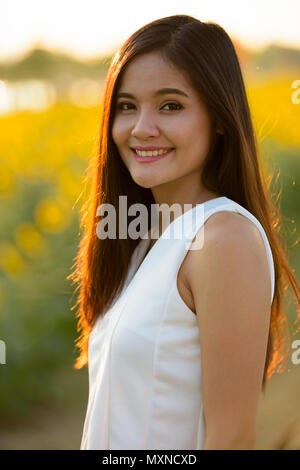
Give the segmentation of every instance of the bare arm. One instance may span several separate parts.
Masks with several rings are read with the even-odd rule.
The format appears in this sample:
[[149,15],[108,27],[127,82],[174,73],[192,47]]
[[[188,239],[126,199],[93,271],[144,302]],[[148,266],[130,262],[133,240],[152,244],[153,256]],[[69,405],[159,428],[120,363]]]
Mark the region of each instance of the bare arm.
[[270,302],[270,274],[264,244],[259,231],[251,221],[237,214],[221,212],[213,215],[204,226],[204,244],[202,248],[192,252],[188,278],[195,304],[199,328],[202,358],[202,388],[204,412],[206,427],[206,437],[204,449],[252,449],[255,441],[256,418],[266,356],[271,307]]

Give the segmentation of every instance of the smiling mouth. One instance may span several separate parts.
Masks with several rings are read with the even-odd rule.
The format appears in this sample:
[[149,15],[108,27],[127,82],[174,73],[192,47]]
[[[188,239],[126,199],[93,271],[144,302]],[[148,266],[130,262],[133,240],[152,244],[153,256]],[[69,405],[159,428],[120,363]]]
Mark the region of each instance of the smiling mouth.
[[148,155],[140,155],[136,153],[135,149],[130,148],[132,149],[131,150],[136,161],[137,161],[140,163],[148,163],[164,158],[170,154],[174,149],[175,148],[171,148],[166,151],[166,152],[156,155],[152,155],[146,156]]
[[[175,148],[160,149],[154,150],[143,150],[132,148],[133,151],[138,155],[142,157],[151,156],[159,156],[168,153],[174,149]],[[150,153],[150,155],[146,155],[146,153]]]

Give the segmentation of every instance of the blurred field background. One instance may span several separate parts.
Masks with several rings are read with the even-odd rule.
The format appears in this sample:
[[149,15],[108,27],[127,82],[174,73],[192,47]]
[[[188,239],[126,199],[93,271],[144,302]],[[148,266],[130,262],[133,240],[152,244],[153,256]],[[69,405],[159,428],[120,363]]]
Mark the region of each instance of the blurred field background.
[[[79,449],[88,396],[88,368],[78,371],[73,368],[76,352],[74,342],[78,336],[74,312],[70,310],[75,301],[71,284],[66,280],[76,255],[80,237],[79,212],[86,196],[83,192],[83,181],[89,159],[95,148],[101,112],[100,99],[110,57],[103,57],[98,60],[81,62],[63,54],[59,54],[37,47],[20,61],[0,64],[0,338],[6,345],[6,364],[0,365],[0,449]],[[300,271],[300,252],[298,243],[300,220],[300,105],[292,101],[293,83],[300,78],[300,50],[273,45],[251,53],[236,42],[242,67],[266,178],[271,174],[274,197],[279,195],[289,260],[298,280]],[[258,419],[256,448],[261,449],[300,449],[300,365],[294,365],[289,357],[286,372],[273,376],[261,400]],[[289,314],[291,340],[300,339],[300,332],[295,335],[296,303],[290,302],[287,306]]]

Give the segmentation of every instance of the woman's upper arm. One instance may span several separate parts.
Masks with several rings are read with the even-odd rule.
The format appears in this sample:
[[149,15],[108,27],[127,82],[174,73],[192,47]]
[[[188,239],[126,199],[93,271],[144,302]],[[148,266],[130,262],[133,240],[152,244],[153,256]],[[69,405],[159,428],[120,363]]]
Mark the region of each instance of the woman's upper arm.
[[270,302],[270,274],[264,244],[258,229],[250,220],[233,213],[217,213],[207,221],[204,227],[204,242],[202,248],[192,252],[189,274],[189,283],[194,299],[198,321],[201,347],[202,367],[202,395],[207,436],[216,442],[232,443],[255,436],[256,415],[263,377],[269,329],[271,307]]

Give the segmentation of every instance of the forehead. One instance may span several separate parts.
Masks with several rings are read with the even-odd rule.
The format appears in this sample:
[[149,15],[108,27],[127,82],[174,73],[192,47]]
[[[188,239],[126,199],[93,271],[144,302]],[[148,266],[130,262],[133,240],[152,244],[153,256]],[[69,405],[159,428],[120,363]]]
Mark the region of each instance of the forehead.
[[187,78],[177,67],[163,58],[159,52],[153,52],[139,56],[132,60],[132,62],[127,65],[122,77],[119,88],[120,92],[126,92],[136,94],[141,93],[154,94],[155,91],[161,88],[179,88],[192,94],[193,90]]

